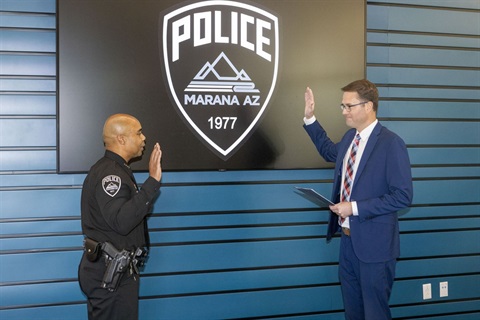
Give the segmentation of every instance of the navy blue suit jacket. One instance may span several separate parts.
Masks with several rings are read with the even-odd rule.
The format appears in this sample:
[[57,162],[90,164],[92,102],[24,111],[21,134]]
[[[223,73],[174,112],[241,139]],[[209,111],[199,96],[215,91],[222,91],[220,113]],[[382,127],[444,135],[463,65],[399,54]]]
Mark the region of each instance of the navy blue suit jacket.
[[[350,231],[354,250],[357,256],[361,261],[369,263],[382,262],[398,258],[400,251],[398,216],[397,211],[407,207],[412,203],[413,191],[410,162],[404,141],[397,135],[381,125],[378,122],[368,140],[358,167],[350,199],[357,202],[359,216],[350,216]],[[342,168],[344,158],[356,133],[356,129],[349,129],[339,143],[333,143],[317,120],[314,124],[303,126],[314,143],[321,156],[327,161],[335,163],[335,172],[332,196],[332,201],[337,204],[340,199],[340,189],[342,182]],[[337,215],[331,212],[327,235],[327,241],[340,229]]]

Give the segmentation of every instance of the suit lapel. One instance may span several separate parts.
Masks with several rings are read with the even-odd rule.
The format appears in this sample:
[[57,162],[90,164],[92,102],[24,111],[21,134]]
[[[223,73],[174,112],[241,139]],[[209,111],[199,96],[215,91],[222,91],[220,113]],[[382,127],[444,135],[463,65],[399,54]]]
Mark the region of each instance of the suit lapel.
[[369,137],[362,156],[358,167],[357,172],[355,175],[355,180],[359,179],[367,163],[370,156],[371,155],[378,140],[378,137],[381,131],[382,127],[380,123],[377,123],[377,124]]
[[335,174],[334,187],[332,191],[332,198],[335,202],[337,194],[338,196],[340,192],[340,187],[342,183],[342,179],[343,162],[347,152],[355,135],[356,131],[355,129],[352,129],[346,133],[342,143],[339,149],[336,161],[336,170]]
[[351,129],[345,136],[344,141],[345,141],[341,147],[341,148],[338,153],[338,154],[336,161],[336,165],[338,169],[339,167],[340,172],[340,176],[343,169],[343,162],[346,155],[350,147],[354,137],[356,133],[356,129]]

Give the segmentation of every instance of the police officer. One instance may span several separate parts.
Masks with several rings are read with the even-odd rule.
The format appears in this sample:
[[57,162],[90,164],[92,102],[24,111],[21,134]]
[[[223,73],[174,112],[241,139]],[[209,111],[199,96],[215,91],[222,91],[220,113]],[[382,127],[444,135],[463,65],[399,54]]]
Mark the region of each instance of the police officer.
[[133,116],[125,114],[114,114],[106,120],[103,130],[103,138],[106,151],[104,157],[92,166],[84,182],[81,199],[81,218],[86,250],[83,255],[79,267],[79,282],[82,290],[88,299],[87,303],[89,319],[138,319],[139,277],[132,262],[121,275],[119,283],[114,288],[107,289],[102,284],[110,257],[102,251],[102,245],[107,242],[119,251],[125,250],[131,252],[148,246],[148,230],[146,224],[146,219],[154,200],[159,193],[160,182],[162,175],[161,162],[162,152],[157,142],[154,147],[149,160],[149,176],[139,190],[129,165],[130,162],[142,155],[145,145],[145,139],[140,122]]

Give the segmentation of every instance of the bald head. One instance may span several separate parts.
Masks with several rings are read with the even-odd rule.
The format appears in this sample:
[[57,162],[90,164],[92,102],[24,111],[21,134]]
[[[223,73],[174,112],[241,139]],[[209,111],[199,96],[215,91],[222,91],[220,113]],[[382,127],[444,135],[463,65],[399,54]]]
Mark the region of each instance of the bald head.
[[130,115],[126,114],[114,114],[107,119],[104,125],[103,132],[103,139],[104,143],[107,148],[111,146],[117,142],[117,136],[122,135],[128,134],[128,131],[131,130],[132,124],[134,122],[139,122],[136,118]]
[[[133,116],[126,114],[114,114],[107,119],[104,125],[103,132],[103,139],[105,148],[122,156],[127,162],[134,157],[140,156],[143,150],[145,137],[142,132],[142,129],[139,121]],[[137,146],[136,150],[132,147],[132,143],[134,143],[133,147]]]

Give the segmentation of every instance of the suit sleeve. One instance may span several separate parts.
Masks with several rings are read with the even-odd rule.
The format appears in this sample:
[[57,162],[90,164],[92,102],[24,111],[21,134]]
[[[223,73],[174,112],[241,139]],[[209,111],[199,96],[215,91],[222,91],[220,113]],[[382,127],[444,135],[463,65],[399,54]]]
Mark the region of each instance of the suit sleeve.
[[315,122],[309,125],[304,125],[304,128],[311,139],[320,155],[328,162],[335,162],[337,158],[338,153],[338,149],[336,144],[331,141],[326,132],[321,126],[319,122],[315,120]]
[[122,235],[128,235],[136,226],[142,222],[149,212],[154,198],[158,195],[160,183],[150,176],[144,183],[140,191],[136,190],[132,182],[124,178],[121,184],[119,191],[113,196],[106,193],[100,182],[96,187],[96,196],[102,214],[109,227],[116,232]]

